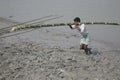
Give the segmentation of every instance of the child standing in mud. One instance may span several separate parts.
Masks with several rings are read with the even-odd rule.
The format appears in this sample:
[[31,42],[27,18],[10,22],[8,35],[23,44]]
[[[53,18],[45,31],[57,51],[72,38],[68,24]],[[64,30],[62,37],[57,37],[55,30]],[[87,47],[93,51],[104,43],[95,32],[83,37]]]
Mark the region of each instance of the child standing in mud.
[[90,36],[85,26],[85,24],[81,24],[81,21],[79,17],[77,17],[74,19],[74,23],[71,25],[68,26],[72,29],[77,29],[80,33],[82,37],[80,41],[80,49],[84,50],[86,54],[90,54],[91,53],[91,49],[89,48],[88,47],[90,40]]

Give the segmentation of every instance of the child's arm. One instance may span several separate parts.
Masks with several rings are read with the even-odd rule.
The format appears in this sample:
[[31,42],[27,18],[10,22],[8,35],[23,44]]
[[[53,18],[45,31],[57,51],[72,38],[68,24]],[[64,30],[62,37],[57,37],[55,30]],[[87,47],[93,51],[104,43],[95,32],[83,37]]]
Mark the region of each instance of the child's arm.
[[85,25],[83,24],[78,28],[82,30],[79,31],[84,32],[85,29]]
[[72,29],[73,29],[71,25],[69,23],[68,26]]
[[75,29],[76,28],[75,25],[72,25],[68,24],[68,25],[71,29]]

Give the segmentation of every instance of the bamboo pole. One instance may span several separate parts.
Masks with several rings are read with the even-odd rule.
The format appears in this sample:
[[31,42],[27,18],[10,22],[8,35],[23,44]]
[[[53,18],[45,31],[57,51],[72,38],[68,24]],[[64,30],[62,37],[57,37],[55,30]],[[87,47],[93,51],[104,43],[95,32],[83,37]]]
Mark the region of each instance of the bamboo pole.
[[[48,27],[53,27],[64,26],[68,26],[69,24],[73,24],[71,23],[57,23],[55,24],[51,24],[37,25],[28,25],[16,26],[15,29],[16,31],[19,30],[30,28],[35,28]],[[84,24],[89,25],[114,25],[119,26],[120,24],[116,23],[104,22],[83,22]]]
[[[22,32],[14,34],[6,36],[1,36],[0,39],[8,37],[17,35],[28,32],[35,30],[38,28],[47,27],[55,27],[64,26],[68,26],[70,24],[74,24],[72,23],[57,23],[55,24],[48,24],[40,25],[36,25],[30,24],[32,25],[28,24],[30,25],[22,25],[13,27],[12,29],[15,28],[14,30],[17,31],[28,29],[30,29],[30,31],[26,31],[21,33]],[[114,25],[119,26],[120,24],[116,23],[104,22],[81,22],[87,25]],[[49,20],[55,19],[58,17],[54,18],[48,19]],[[31,31],[31,29],[32,29],[32,30]],[[14,31],[13,30],[13,32],[14,32]]]
[[48,21],[60,18],[61,17],[63,16],[52,15],[48,15],[50,16],[47,16],[35,19],[31,20],[18,24],[17,24],[3,28],[0,29],[0,36],[6,34],[6,33],[10,33],[21,29],[30,28],[28,27],[34,24],[38,24],[39,23]]

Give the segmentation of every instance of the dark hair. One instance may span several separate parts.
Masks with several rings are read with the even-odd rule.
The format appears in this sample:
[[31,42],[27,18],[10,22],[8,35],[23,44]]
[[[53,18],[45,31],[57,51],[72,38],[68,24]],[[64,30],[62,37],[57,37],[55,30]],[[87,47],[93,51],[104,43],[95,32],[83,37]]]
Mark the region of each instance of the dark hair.
[[78,17],[77,17],[73,20],[76,22],[81,22],[81,19]]

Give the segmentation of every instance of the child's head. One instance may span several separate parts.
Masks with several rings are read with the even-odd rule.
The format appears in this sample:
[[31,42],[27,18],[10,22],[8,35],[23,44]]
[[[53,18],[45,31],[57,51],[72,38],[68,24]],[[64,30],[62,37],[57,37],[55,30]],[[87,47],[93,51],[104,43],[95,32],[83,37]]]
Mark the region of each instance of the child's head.
[[79,17],[76,17],[74,20],[74,24],[76,25],[80,25],[79,24],[81,21]]

